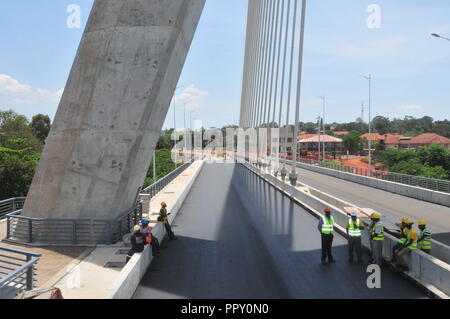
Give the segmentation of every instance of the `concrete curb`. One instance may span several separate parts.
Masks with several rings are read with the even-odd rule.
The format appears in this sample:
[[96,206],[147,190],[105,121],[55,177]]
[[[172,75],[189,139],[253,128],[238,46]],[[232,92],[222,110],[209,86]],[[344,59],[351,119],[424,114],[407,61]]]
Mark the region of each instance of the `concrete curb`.
[[[146,246],[145,250],[141,253],[136,253],[122,270],[119,276],[111,286],[107,290],[104,297],[106,299],[131,299],[140,283],[153,259],[153,258],[150,246]],[[170,213],[169,220],[172,223],[182,205],[197,177],[201,171],[205,161],[202,160],[198,168],[180,195],[177,199],[175,204],[171,207],[168,213]],[[157,225],[152,229],[152,234],[160,241],[161,245],[166,234],[165,229],[162,223],[157,223]]]
[[[450,265],[420,251],[416,251],[409,255],[408,264],[411,271],[401,273],[407,277],[422,288],[426,290],[429,295],[435,298],[446,299],[450,299]],[[343,226],[348,220],[348,215],[339,208],[328,203],[308,193],[286,183],[273,176],[247,164],[243,164],[246,168],[266,181],[288,196],[318,218],[323,216],[320,212],[326,207],[330,207],[334,218],[337,224],[335,228],[338,233],[346,235],[345,229]],[[383,250],[383,256],[385,260],[391,257],[392,246],[396,241],[395,237],[385,234],[385,240]],[[363,236],[362,241],[365,249],[369,249],[368,231],[363,231]]]

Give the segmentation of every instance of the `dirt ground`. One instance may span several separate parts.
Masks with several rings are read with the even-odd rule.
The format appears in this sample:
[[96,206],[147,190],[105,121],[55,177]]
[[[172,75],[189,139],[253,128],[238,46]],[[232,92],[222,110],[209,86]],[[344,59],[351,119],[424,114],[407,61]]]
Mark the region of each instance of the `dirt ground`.
[[[76,261],[81,254],[87,250],[91,250],[94,248],[82,247],[35,247],[13,244],[1,241],[0,246],[14,248],[31,252],[38,253],[42,255],[37,265],[37,286],[40,287],[44,284],[56,274],[74,261]],[[0,222],[0,240],[3,240],[6,236],[6,222]]]

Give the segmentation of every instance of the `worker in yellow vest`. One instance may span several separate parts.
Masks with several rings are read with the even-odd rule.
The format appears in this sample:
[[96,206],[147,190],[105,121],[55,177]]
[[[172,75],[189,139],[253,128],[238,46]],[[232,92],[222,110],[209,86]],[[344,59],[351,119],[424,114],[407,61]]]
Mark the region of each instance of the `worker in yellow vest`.
[[356,212],[352,212],[351,217],[348,222],[346,227],[348,238],[348,261],[353,262],[354,251],[356,253],[357,263],[362,263],[362,253],[361,236],[361,232],[364,228],[364,222],[359,219]]
[[384,226],[380,221],[381,215],[375,212],[371,215],[372,225],[370,233],[370,239],[372,251],[372,261],[380,266],[382,265],[383,258],[382,257],[382,252],[384,241]]
[[396,262],[396,258],[397,252],[407,241],[408,234],[407,221],[409,220],[407,216],[403,216],[401,220],[401,223],[396,223],[396,224],[399,228],[399,229],[398,233],[391,235],[395,235],[398,238],[396,243],[393,245],[392,250],[392,257],[391,262],[394,263]]
[[397,266],[405,270],[409,270],[409,268],[407,264],[406,259],[407,254],[409,254],[413,251],[417,249],[417,242],[418,238],[417,233],[412,227],[414,223],[410,220],[407,221],[408,234],[407,241],[401,248],[398,252],[398,264]]
[[427,228],[427,222],[424,220],[420,220],[418,224],[418,227],[420,231],[420,237],[418,240],[418,248],[419,248],[423,251],[428,254],[430,254],[431,248],[431,240],[432,242],[431,233]]
[[331,215],[331,208],[324,208],[325,215],[319,220],[318,229],[321,234],[322,253],[321,262],[325,265],[327,257],[329,263],[336,263],[332,255],[332,244],[334,236],[333,234],[334,230],[334,219]]

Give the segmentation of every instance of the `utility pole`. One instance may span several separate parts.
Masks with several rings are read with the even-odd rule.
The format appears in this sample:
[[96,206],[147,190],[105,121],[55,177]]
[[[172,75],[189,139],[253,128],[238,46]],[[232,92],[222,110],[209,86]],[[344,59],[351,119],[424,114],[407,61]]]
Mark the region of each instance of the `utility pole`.
[[321,162],[321,118],[319,115],[318,120],[318,161]]
[[372,146],[371,117],[371,108],[372,80],[372,75],[370,74],[367,76],[362,75],[362,77],[368,80],[369,86],[369,124],[368,122],[369,128],[369,134],[368,139],[369,139],[368,143],[369,149],[369,172],[368,174],[370,178],[372,174],[371,170],[372,168],[371,161],[372,163]]
[[[321,98],[323,101],[323,115],[322,122],[324,136],[327,133],[324,132],[326,131],[325,126],[325,114],[326,98],[327,97],[323,96]],[[323,146],[323,160],[325,160],[326,156],[326,146],[325,137],[324,137]]]

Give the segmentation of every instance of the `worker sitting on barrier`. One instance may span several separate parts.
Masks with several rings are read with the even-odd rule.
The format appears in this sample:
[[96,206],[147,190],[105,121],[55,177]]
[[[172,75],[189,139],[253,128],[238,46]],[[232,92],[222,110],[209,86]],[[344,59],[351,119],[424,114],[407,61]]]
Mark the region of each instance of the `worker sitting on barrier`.
[[404,246],[404,245],[407,241],[408,234],[408,230],[406,222],[408,221],[408,217],[404,216],[401,220],[401,223],[396,223],[395,225],[399,227],[399,229],[398,233],[391,233],[387,231],[389,233],[394,236],[398,238],[396,243],[393,245],[392,250],[392,257],[391,262],[394,263],[396,262],[396,258],[397,252],[400,248]]
[[406,259],[406,255],[417,249],[417,234],[412,227],[414,223],[410,220],[408,219],[407,223],[408,233],[407,242],[402,246],[398,252],[397,256],[398,258],[398,267],[404,270],[409,270],[409,268]]
[[153,236],[152,232],[152,228],[149,225],[149,221],[144,219],[142,221],[141,219],[142,230],[141,230],[145,237],[146,243],[151,245],[152,249],[152,256],[156,256],[160,254],[160,247],[159,242],[157,238]]
[[141,228],[139,225],[135,225],[133,229],[134,233],[130,236],[131,248],[127,254],[126,263],[127,263],[136,252],[140,253],[144,250],[146,243],[145,239],[145,235],[141,232]]
[[361,234],[361,230],[363,230],[365,225],[364,222],[359,219],[357,214],[355,211],[351,213],[351,217],[348,222],[346,227],[348,238],[348,261],[353,263],[353,257],[355,251],[357,260],[358,263],[362,263],[362,253]]
[[418,247],[423,251],[428,254],[430,254],[431,248],[431,232],[426,228],[427,224],[428,223],[424,220],[420,220],[418,224],[418,227],[420,231],[420,237],[418,240]]

